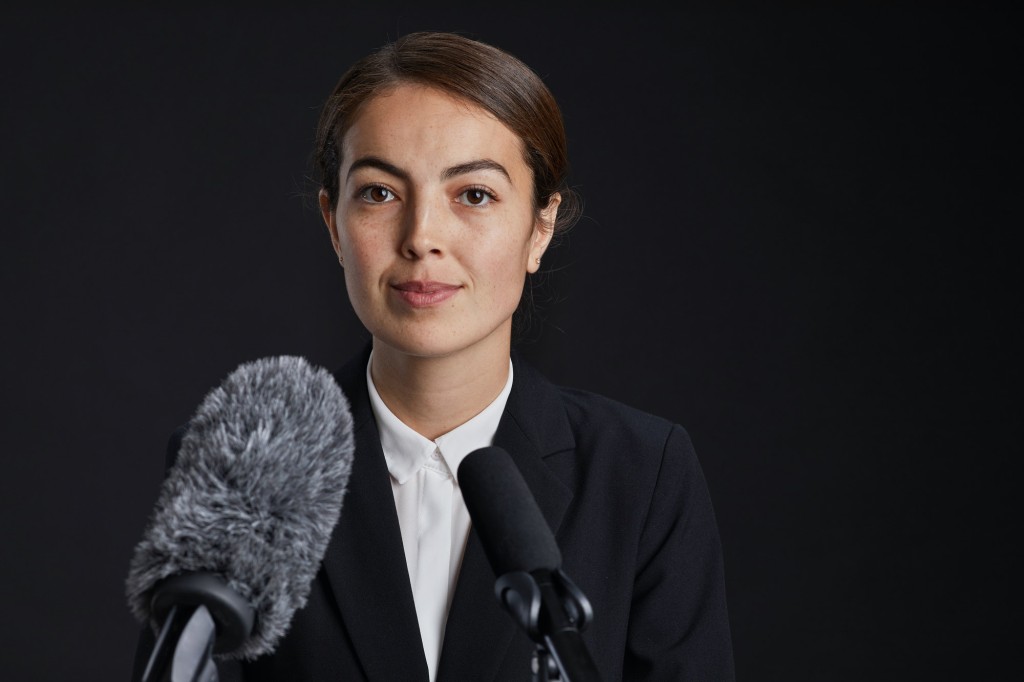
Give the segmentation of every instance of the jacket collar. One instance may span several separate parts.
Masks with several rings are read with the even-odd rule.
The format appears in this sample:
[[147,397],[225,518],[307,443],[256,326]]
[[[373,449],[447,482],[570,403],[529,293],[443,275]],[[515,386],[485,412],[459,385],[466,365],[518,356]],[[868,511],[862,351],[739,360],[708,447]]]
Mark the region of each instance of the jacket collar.
[[[427,669],[421,646],[413,598],[390,481],[368,397],[365,374],[370,347],[334,374],[350,404],[356,453],[340,517],[324,559],[324,569],[359,660],[370,680],[427,680]],[[493,443],[507,451],[516,463],[553,532],[557,531],[573,494],[550,470],[543,460],[552,454],[574,449],[575,441],[558,391],[540,373],[513,353],[514,383]],[[493,595],[495,577],[476,532],[471,530],[447,622],[437,680],[490,680],[495,675],[517,628],[511,617],[500,608]]]
[[356,656],[369,680],[392,680],[427,681],[428,673],[420,641],[414,603],[389,476],[368,394],[364,373],[370,352],[368,348],[334,374],[349,402],[355,443],[355,454],[340,517],[324,556],[323,567]]

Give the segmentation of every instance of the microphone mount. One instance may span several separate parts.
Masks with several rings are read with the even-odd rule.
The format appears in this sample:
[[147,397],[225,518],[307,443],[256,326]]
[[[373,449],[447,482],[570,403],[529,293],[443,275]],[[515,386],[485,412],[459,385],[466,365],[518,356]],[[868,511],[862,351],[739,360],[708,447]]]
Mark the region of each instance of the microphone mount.
[[212,660],[212,653],[228,653],[238,649],[252,632],[255,624],[255,613],[252,607],[218,575],[206,572],[195,572],[172,576],[161,582],[154,592],[151,603],[152,624],[157,633],[157,639],[142,678],[142,682],[217,682],[217,672]]
[[598,682],[601,678],[580,636],[593,619],[593,611],[588,599],[560,568],[555,570],[513,571],[500,576],[495,583],[495,595],[502,606],[537,646],[531,664],[533,682]]

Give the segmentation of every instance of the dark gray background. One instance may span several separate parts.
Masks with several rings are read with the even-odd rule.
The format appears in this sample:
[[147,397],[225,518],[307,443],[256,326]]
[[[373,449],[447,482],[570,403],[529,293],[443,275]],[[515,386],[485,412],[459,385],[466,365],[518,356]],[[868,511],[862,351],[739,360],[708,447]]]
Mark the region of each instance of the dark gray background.
[[123,580],[161,483],[165,439],[212,387],[241,362],[268,355],[299,354],[333,369],[368,338],[351,312],[327,234],[307,200],[307,161],[318,107],[349,62],[396,35],[423,28],[455,30],[498,44],[533,65],[564,105],[575,184],[586,200],[584,219],[544,262],[549,274],[536,324],[520,349],[557,382],[588,388],[678,421],[690,430],[714,496],[724,544],[737,667],[741,680],[993,679],[1020,644],[1010,586],[1018,540],[1007,514],[1016,483],[1008,468],[1019,456],[1019,298],[1010,289],[1021,197],[1017,15],[981,9],[953,12],[919,9],[658,12],[633,4],[633,10],[489,9],[412,10],[389,5],[283,11],[230,9],[7,10],[1,17],[3,366],[2,677],[6,680],[127,680],[137,628],[124,603]]

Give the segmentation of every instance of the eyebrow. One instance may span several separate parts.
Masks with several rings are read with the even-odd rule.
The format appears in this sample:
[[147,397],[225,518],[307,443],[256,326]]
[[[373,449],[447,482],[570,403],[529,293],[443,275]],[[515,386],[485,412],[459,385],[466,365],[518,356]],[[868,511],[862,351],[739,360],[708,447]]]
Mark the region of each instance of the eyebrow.
[[[441,180],[448,180],[463,174],[486,170],[496,171],[505,176],[508,181],[512,181],[509,173],[505,167],[499,163],[490,159],[478,159],[446,168],[441,173]],[[354,161],[349,169],[346,178],[350,177],[356,171],[362,168],[374,168],[394,176],[404,181],[408,181],[410,177],[407,172],[395,165],[375,156],[367,156]]]
[[511,177],[505,167],[495,161],[488,159],[479,159],[447,168],[442,172],[441,177],[444,181],[457,176],[478,171],[489,170],[498,172],[505,176],[508,181],[511,182]]

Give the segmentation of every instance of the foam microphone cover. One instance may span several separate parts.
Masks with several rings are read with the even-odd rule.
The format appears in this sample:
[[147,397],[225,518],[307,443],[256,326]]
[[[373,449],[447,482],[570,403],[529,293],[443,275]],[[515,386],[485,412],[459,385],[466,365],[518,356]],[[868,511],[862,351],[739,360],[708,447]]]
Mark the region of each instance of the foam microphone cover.
[[479,537],[496,577],[514,571],[556,570],[561,564],[561,553],[550,529],[519,470],[507,452],[499,447],[494,446],[478,449],[467,455],[458,467],[458,482],[475,530]]
[[242,364],[204,398],[191,419],[175,461],[163,483],[154,512],[131,561],[126,587],[130,610],[142,623],[151,620],[151,595],[165,577],[192,572],[211,572],[224,578],[228,585],[252,606],[256,614],[254,631],[229,657],[250,659],[271,651],[288,628],[294,612],[304,605],[340,512],[352,464],[354,446],[348,401],[331,375],[300,357],[280,356]]

